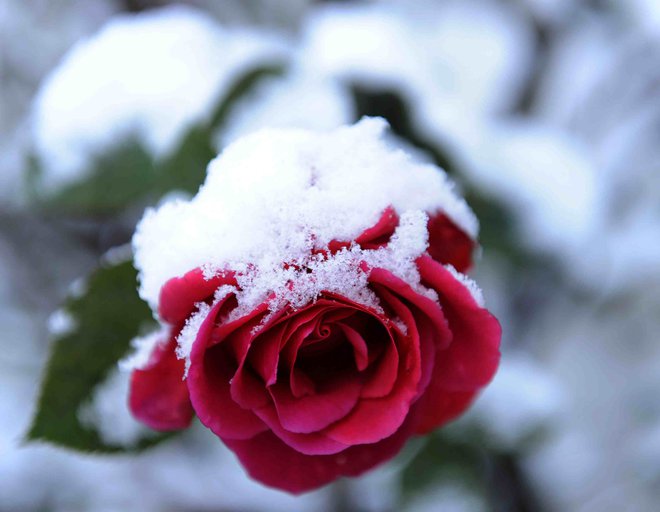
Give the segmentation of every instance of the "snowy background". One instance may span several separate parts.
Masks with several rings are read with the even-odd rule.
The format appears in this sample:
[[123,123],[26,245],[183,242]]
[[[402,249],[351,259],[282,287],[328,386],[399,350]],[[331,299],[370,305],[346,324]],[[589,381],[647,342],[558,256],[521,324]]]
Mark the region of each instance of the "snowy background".
[[[660,2],[656,0],[395,0],[375,2],[240,0],[173,2],[153,0],[0,0],[0,511],[447,511],[654,511],[660,501],[660,53]],[[457,182],[480,219],[482,252],[473,275],[504,328],[502,365],[493,383],[465,417],[425,440],[411,442],[398,458],[369,475],[296,498],[252,484],[227,450],[200,426],[139,455],[84,455],[45,444],[22,442],[33,414],[51,339],[76,329],[76,319],[60,309],[65,298],[85,292],[84,279],[109,249],[127,242],[145,206],[197,189],[207,160],[234,139],[266,125],[327,129],[355,121],[364,115],[379,115],[391,122],[393,140],[424,160],[442,165]],[[139,430],[125,409],[126,374],[114,371],[80,411],[81,421],[93,424],[110,443],[129,442]]]

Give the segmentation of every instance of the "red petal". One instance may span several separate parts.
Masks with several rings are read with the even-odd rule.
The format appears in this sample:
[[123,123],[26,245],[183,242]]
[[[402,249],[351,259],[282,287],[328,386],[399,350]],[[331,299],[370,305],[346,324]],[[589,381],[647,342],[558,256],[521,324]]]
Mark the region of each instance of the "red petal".
[[372,227],[365,230],[356,238],[356,242],[364,249],[374,249],[386,244],[394,232],[399,223],[399,218],[394,208],[390,206],[384,210],[376,224]]
[[184,361],[177,359],[175,352],[176,344],[175,339],[171,338],[166,344],[156,346],[146,368],[132,371],[129,395],[129,406],[132,413],[136,418],[151,428],[160,431],[167,431],[183,429],[189,426],[193,413],[186,384],[183,380],[184,370]]
[[365,398],[376,398],[386,396],[391,392],[397,377],[397,372],[399,364],[399,355],[393,339],[391,337],[386,343],[384,350],[379,356],[377,360],[373,361],[365,373],[365,381],[361,395]]
[[[421,371],[419,346],[411,343],[402,337],[397,345],[399,352],[399,365],[396,372],[397,378],[392,391],[387,396],[376,398],[362,398],[355,407],[345,418],[330,426],[323,431],[327,436],[341,443],[348,445],[375,443],[393,434],[401,425],[408,415],[411,404],[417,395],[417,388]],[[390,332],[396,335],[396,330]]]
[[361,371],[367,367],[368,363],[368,350],[366,342],[360,333],[344,323],[338,323],[339,328],[342,330],[348,342],[352,345],[357,369]]
[[416,433],[421,435],[426,434],[437,428],[458,417],[470,406],[477,394],[477,391],[461,392],[448,392],[444,390],[436,391],[429,390],[430,395],[424,397],[414,405],[414,413],[419,417],[419,422],[417,426]]
[[369,278],[370,283],[381,285],[386,288],[395,293],[420,310],[432,323],[434,327],[431,331],[434,336],[434,343],[439,350],[447,347],[451,341],[451,333],[448,328],[447,321],[444,314],[444,310],[434,301],[420,294],[412,289],[408,284],[385,269],[375,268],[371,270]]
[[[394,208],[390,206],[383,211],[379,219],[375,225],[363,231],[354,241],[363,249],[375,249],[388,243],[399,222],[399,218]],[[345,247],[350,247],[351,241],[341,241],[333,240],[327,245],[330,252],[334,253]]]
[[407,327],[407,332],[405,336],[411,340],[410,342],[420,347],[421,376],[418,385],[418,394],[421,394],[427,386],[430,380],[433,369],[433,364],[435,359],[436,347],[433,340],[437,337],[437,333],[429,330],[429,326],[430,322],[418,310],[416,317],[412,312],[410,308],[385,288],[381,286],[374,286],[379,296],[393,309],[396,314]]
[[159,299],[159,315],[165,322],[175,325],[184,321],[195,311],[195,304],[212,296],[217,288],[224,284],[236,285],[233,272],[223,273],[207,280],[204,276],[201,269],[197,268],[182,276],[170,279],[161,289]]
[[347,373],[319,386],[314,393],[298,398],[293,396],[287,384],[279,383],[269,388],[282,427],[292,432],[299,433],[309,433],[316,432],[341,419],[353,409],[360,395],[361,383],[357,373]]
[[[417,404],[422,418],[419,429],[424,432],[438,426],[463,410],[469,403],[475,392],[490,382],[498,367],[500,354],[499,349],[501,334],[501,328],[498,321],[488,311],[477,304],[467,288],[454,277],[449,271],[426,255],[418,259],[417,264],[423,282],[438,292],[443,311],[453,334],[453,340],[448,349],[437,353],[434,373],[427,390]],[[452,396],[446,396],[449,392]]]
[[428,253],[435,260],[442,264],[450,264],[455,267],[458,271],[463,272],[467,271],[472,265],[472,253],[476,244],[468,235],[459,228],[443,213],[439,213],[429,218],[428,226],[429,236],[429,242]]
[[[208,346],[211,341],[211,335],[214,331],[216,316],[225,301],[221,301],[213,307],[201,326],[191,352],[191,364],[186,382],[189,390],[192,403],[200,421],[217,435],[224,438],[247,439],[268,428],[252,411],[241,408],[233,399],[230,392],[230,381],[235,371],[229,352],[229,347],[219,343],[209,350]],[[228,325],[236,326],[240,321]]]
[[354,446],[334,455],[319,455],[313,456],[305,455],[293,449],[270,432],[265,432],[245,441],[227,440],[226,443],[234,452],[251,477],[265,485],[298,494],[323,486],[342,476],[357,476],[391,458],[398,453],[411,433],[411,425],[408,421],[395,434],[375,444]]
[[292,448],[306,455],[327,455],[337,453],[346,449],[348,445],[332,439],[320,432],[315,432],[303,434],[292,432],[283,428],[274,406],[271,405],[255,410],[255,412],[271,430],[275,435]]
[[274,384],[277,380],[277,376],[280,348],[284,340],[283,335],[287,327],[286,323],[281,323],[269,329],[265,328],[261,332],[254,340],[251,345],[247,356],[247,360],[250,366],[261,378],[266,385]]

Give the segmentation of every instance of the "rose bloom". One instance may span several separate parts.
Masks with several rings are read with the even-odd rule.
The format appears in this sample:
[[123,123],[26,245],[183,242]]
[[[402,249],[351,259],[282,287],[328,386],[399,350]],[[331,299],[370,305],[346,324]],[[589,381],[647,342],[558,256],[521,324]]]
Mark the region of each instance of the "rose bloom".
[[[500,326],[496,319],[476,300],[466,283],[448,265],[463,273],[470,267],[474,241],[443,213],[432,215],[428,222],[429,247],[415,262],[422,286],[437,293],[437,300],[383,268],[361,264],[370,289],[382,305],[379,311],[334,292],[324,292],[303,307],[284,305],[272,312],[269,299],[245,314],[235,315],[239,285],[236,273],[228,270],[207,278],[199,267],[169,281],[160,289],[159,316],[170,327],[169,339],[164,339],[154,349],[147,364],[132,373],[129,402],[133,415],[153,429],[165,431],[187,428],[194,414],[234,452],[251,476],[262,483],[294,493],[309,491],[343,476],[355,476],[393,457],[411,436],[425,434],[459,416],[494,375],[499,361]],[[399,221],[396,211],[389,207],[376,224],[351,241],[332,241],[323,254],[331,255],[355,244],[366,251],[387,247]],[[202,303],[211,308],[196,332],[189,358],[189,370],[184,380],[185,364],[175,353],[180,332]],[[230,291],[219,299],[214,292],[224,285]]]

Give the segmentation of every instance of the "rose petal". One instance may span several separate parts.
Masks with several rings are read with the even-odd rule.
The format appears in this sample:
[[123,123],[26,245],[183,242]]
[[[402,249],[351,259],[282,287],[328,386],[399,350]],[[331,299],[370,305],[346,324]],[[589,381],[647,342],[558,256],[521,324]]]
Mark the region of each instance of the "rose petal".
[[347,325],[339,322],[338,325],[345,335],[348,342],[352,345],[357,369],[361,371],[367,367],[368,363],[368,350],[366,342],[360,333]]
[[499,349],[501,330],[499,323],[488,311],[477,304],[467,288],[454,277],[449,271],[429,257],[418,258],[417,263],[423,282],[437,291],[446,317],[454,337],[450,347],[437,353],[434,374],[425,393],[418,402],[418,408],[420,412],[420,432],[426,432],[451,419],[467,407],[476,392],[490,381],[496,372],[500,356]]
[[399,352],[399,365],[397,371],[397,379],[391,393],[386,396],[377,398],[362,398],[351,412],[342,420],[330,426],[323,431],[329,438],[348,445],[375,443],[391,435],[401,426],[409,412],[410,406],[417,395],[417,388],[420,377],[420,353],[419,346],[411,343],[409,338],[399,337],[397,345]]
[[308,319],[305,322],[297,326],[297,330],[289,337],[283,350],[281,359],[285,361],[289,369],[289,383],[293,395],[298,398],[314,392],[315,390],[315,384],[313,380],[302,371],[295,367],[295,363],[298,350],[307,336],[313,331],[315,327],[316,319],[309,314],[302,318]]
[[356,239],[356,243],[364,249],[374,249],[386,244],[394,232],[399,223],[399,218],[394,208],[390,206],[384,210],[378,221],[374,226],[363,231]]
[[283,383],[278,383],[269,388],[282,427],[292,432],[299,433],[307,433],[316,432],[341,419],[353,409],[360,395],[361,381],[357,374],[350,372],[345,372],[323,386],[319,386],[313,394],[297,398],[293,396],[288,386]]
[[[438,334],[430,327],[431,322],[427,319],[425,315],[415,308],[417,313],[415,316],[409,307],[401,301],[392,293],[382,286],[378,285],[374,285],[379,296],[392,308],[395,313],[407,327],[407,331],[406,336],[410,338],[412,343],[420,347],[421,376],[418,385],[418,395],[424,391],[430,381],[435,359],[436,348],[434,340]],[[410,303],[406,303],[412,307]]]
[[[232,364],[227,345],[220,344],[211,349],[219,357],[210,357],[208,346],[215,326],[216,316],[223,304],[222,300],[213,307],[201,327],[192,348],[190,369],[186,380],[193,406],[201,422],[220,437],[230,439],[247,439],[268,428],[252,411],[241,408],[232,398],[230,390],[230,381],[235,370]],[[226,325],[227,330],[231,326],[236,327],[241,321]],[[245,319],[240,320],[246,323]]]
[[296,450],[307,455],[327,455],[337,453],[347,448],[348,445],[332,439],[320,432],[315,432],[302,434],[289,431],[283,428],[274,406],[270,405],[265,407],[254,410],[258,417],[269,427],[271,431],[285,443]]
[[[394,208],[390,206],[384,210],[375,225],[364,230],[354,241],[363,249],[375,249],[384,245],[389,241],[399,223],[399,218]],[[342,241],[332,240],[328,245],[329,252],[335,253],[342,249],[351,245],[351,241]]]
[[420,257],[417,262],[422,281],[438,292],[442,309],[453,335],[453,341],[447,350],[437,358],[441,360],[437,369],[440,380],[446,388],[461,391],[471,390],[488,384],[497,370],[500,356],[499,348],[501,336],[501,327],[496,318],[487,310],[477,304],[469,290],[444,267],[428,257]]
[[459,228],[444,213],[440,213],[430,217],[428,222],[429,242],[428,253],[435,260],[442,264],[450,264],[462,273],[466,271],[472,266],[472,253],[476,244],[468,235]]
[[297,398],[313,394],[316,389],[314,382],[302,371],[296,368],[293,368],[290,373],[290,381],[289,383],[292,395]]
[[370,270],[369,283],[380,285],[400,296],[406,302],[410,303],[422,312],[432,322],[433,326],[428,333],[434,335],[434,343],[437,349],[441,350],[449,346],[452,336],[442,308],[434,301],[420,294],[411,288],[408,284],[385,269],[375,268]]
[[224,284],[236,285],[233,272],[221,273],[209,279],[205,278],[203,272],[199,267],[182,276],[170,279],[161,289],[159,299],[159,315],[165,322],[175,325],[185,321],[195,309],[195,304],[212,296],[216,289]]
[[391,392],[397,377],[399,364],[399,355],[395,344],[392,337],[388,337],[385,348],[377,359],[372,362],[365,373],[365,382],[361,394],[365,398],[376,398],[386,396]]
[[396,455],[410,435],[413,424],[407,422],[395,434],[375,444],[354,446],[334,455],[323,455],[309,456],[296,451],[270,432],[264,432],[247,441],[227,440],[226,443],[236,455],[251,477],[263,484],[297,494],[317,488],[335,480],[341,476],[357,476]]
[[430,390],[428,394],[414,404],[414,412],[419,418],[416,433],[420,435],[424,435],[445,424],[461,415],[472,403],[478,393],[477,391],[459,392],[451,392],[443,390],[435,391]]
[[287,326],[285,323],[281,323],[269,329],[264,329],[255,339],[251,345],[247,358],[251,368],[258,374],[266,385],[273,385],[277,380],[277,376],[280,348],[284,342],[283,336]]
[[147,367],[132,371],[129,394],[129,406],[133,416],[154,430],[167,431],[183,429],[188,427],[193,416],[193,412],[186,384],[183,380],[184,370],[184,361],[177,359],[175,352],[176,342],[173,336],[166,344],[158,344],[152,354]]

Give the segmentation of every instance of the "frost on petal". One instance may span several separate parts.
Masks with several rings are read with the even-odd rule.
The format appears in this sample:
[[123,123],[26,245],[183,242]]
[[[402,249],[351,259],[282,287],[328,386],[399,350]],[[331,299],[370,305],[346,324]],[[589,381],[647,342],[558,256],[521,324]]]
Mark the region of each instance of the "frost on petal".
[[131,375],[129,397],[129,406],[133,416],[154,430],[163,431],[179,430],[188,427],[193,416],[193,412],[187,387],[183,380],[184,368],[183,362],[177,359],[175,352],[176,343],[174,339],[170,339],[165,343],[156,345],[145,367],[134,370]]
[[227,285],[222,285],[215,291],[213,303],[210,305],[203,302],[196,303],[196,310],[191,316],[187,318],[184,325],[176,339],[177,343],[176,352],[177,358],[185,360],[185,367],[184,378],[186,377],[190,366],[190,354],[194,343],[196,339],[201,326],[207,318],[213,306],[226,299],[231,293],[235,291],[235,287]]

